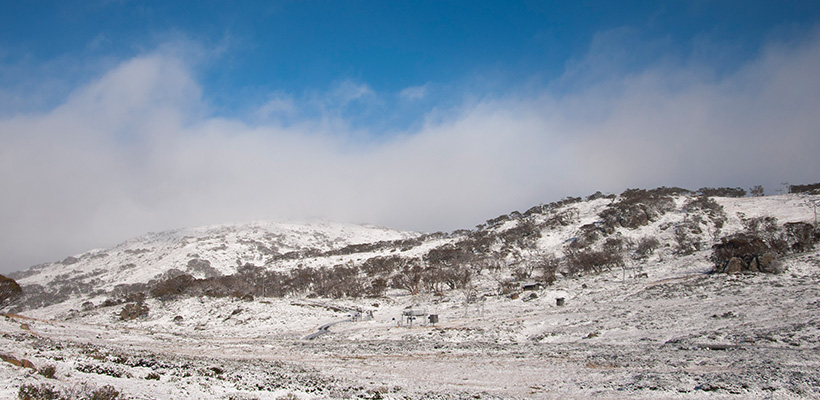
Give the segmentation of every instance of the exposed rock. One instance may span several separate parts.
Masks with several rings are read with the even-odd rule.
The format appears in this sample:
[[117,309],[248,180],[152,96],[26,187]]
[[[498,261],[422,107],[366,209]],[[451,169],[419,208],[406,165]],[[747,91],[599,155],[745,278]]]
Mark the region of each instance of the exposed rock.
[[758,260],[758,258],[754,258],[750,263],[748,267],[748,271],[753,272],[760,272]]
[[744,268],[744,264],[742,260],[737,257],[732,257],[729,261],[723,273],[731,274],[738,273],[742,272]]
[[759,271],[771,273],[776,272],[775,263],[775,256],[770,253],[766,253],[758,258],[759,267]]
[[34,365],[31,361],[24,359],[18,360],[16,357],[4,354],[0,354],[0,360],[16,366],[21,367],[27,368],[36,369]]

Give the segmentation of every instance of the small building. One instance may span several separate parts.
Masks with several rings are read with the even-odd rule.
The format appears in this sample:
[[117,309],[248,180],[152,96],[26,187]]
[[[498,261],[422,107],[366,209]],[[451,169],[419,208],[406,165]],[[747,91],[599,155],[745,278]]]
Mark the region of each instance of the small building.
[[411,327],[416,320],[419,319],[422,321],[425,321],[428,314],[426,310],[422,309],[415,309],[411,308],[409,309],[405,309],[402,313],[402,324],[405,326]]

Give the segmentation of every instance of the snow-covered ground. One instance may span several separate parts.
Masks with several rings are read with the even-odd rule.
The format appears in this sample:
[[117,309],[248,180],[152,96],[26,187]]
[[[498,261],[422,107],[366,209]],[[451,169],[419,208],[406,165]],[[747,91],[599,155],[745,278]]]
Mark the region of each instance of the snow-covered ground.
[[[149,317],[125,322],[116,315],[123,306],[99,307],[102,297],[91,299],[98,307],[77,312],[88,298],[79,298],[0,319],[0,355],[29,360],[35,369],[0,361],[0,398],[14,398],[23,384],[48,385],[72,393],[89,392],[109,384],[131,399],[430,398],[710,398],[820,398],[820,251],[784,256],[782,274],[710,274],[709,249],[680,257],[664,246],[645,261],[630,260],[628,269],[560,279],[553,286],[512,296],[497,295],[488,277],[479,277],[478,298],[469,304],[461,291],[412,296],[394,289],[386,297],[365,299],[258,298],[254,300],[193,298],[164,302],[148,299]],[[742,230],[742,218],[773,216],[780,222],[812,221],[813,213],[800,196],[783,195],[760,198],[717,199],[727,214],[724,234]],[[555,252],[585,224],[592,223],[610,200],[602,199],[570,205],[580,217],[574,223],[543,233],[539,243],[542,251]],[[661,227],[680,222],[685,216],[676,210],[646,226],[619,232],[629,238],[672,235]],[[420,317],[411,327],[402,321],[402,313],[410,307],[440,317],[435,325]],[[54,365],[56,379],[48,379],[35,370]],[[359,309],[374,317],[351,321],[351,309]],[[313,340],[303,339],[323,325],[337,322]]]

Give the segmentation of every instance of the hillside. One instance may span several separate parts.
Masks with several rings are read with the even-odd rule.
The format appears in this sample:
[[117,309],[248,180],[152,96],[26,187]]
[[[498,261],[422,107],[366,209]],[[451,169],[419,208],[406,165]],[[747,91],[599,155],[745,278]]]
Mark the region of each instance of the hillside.
[[196,228],[147,235],[104,250],[94,250],[12,275],[26,293],[5,307],[11,312],[2,323],[1,355],[55,368],[56,381],[5,362],[0,365],[4,397],[12,398],[21,386],[65,389],[89,381],[88,392],[109,385],[129,398],[275,399],[280,398],[590,398],[710,398],[716,396],[746,398],[819,398],[820,294],[820,255],[815,248],[813,196],[707,197],[674,187],[627,191],[619,195],[572,198],[493,218],[471,230],[429,234],[398,232],[369,226],[317,223],[307,225],[266,223]]

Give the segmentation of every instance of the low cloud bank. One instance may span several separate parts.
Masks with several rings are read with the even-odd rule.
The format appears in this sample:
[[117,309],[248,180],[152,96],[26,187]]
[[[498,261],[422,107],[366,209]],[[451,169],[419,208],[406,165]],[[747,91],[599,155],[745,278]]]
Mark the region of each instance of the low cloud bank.
[[[183,59],[166,52],[144,55],[122,62],[100,78],[76,89],[62,104],[48,111],[0,118],[0,186],[4,189],[0,201],[0,270],[15,270],[95,247],[107,246],[144,232],[195,225],[265,219],[321,217],[336,220],[375,223],[394,228],[432,231],[471,227],[499,214],[572,195],[663,185],[687,187],[773,185],[785,180],[804,184],[818,180],[820,69],[820,42],[816,33],[809,41],[770,44],[760,56],[732,72],[717,76],[706,68],[657,66],[633,74],[608,77],[574,93],[554,95],[547,88],[535,95],[473,96],[458,107],[430,112],[421,127],[406,132],[374,133],[346,122],[342,108],[357,100],[378,103],[381,95],[363,83],[346,81],[328,93],[321,118],[293,119],[303,104],[280,93],[248,115],[265,116],[254,121],[210,116],[199,85]],[[429,91],[427,85],[390,95],[411,100],[421,99]],[[287,124],[276,117],[287,113]]]

